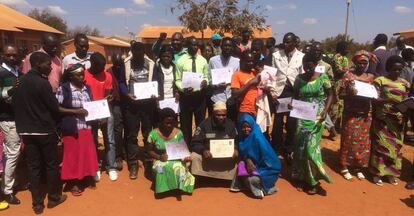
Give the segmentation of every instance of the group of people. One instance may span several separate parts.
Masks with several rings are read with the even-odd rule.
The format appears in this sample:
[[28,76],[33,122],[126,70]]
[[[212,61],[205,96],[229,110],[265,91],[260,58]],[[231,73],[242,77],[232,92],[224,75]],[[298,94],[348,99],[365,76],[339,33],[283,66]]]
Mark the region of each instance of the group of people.
[[[197,179],[210,178],[229,180],[230,191],[236,192],[247,188],[253,197],[260,198],[278,192],[275,184],[281,173],[281,157],[291,168],[291,177],[298,189],[310,194],[323,193],[319,180],[331,183],[332,179],[325,170],[321,152],[320,142],[326,126],[333,140],[337,130],[341,132],[340,164],[342,177],[352,181],[354,170],[358,179],[364,179],[368,167],[375,184],[383,186],[383,177],[396,186],[401,170],[402,151],[405,123],[414,116],[407,112],[403,113],[395,107],[412,93],[414,50],[405,44],[404,38],[397,39],[397,47],[390,51],[386,50],[387,36],[379,33],[374,42],[376,49],[373,53],[363,50],[356,52],[349,62],[347,42],[339,42],[334,56],[324,55],[321,43],[316,42],[301,49],[298,36],[293,33],[286,33],[281,44],[277,46],[274,38],[251,40],[250,31],[244,30],[240,36],[222,38],[219,34],[213,34],[211,44],[199,44],[195,37],[184,38],[181,32],[174,33],[168,43],[164,32],[152,46],[153,60],[146,55],[144,43],[132,41],[128,57],[118,53],[111,56],[112,65],[108,69],[105,57],[98,52],[90,53],[87,35],[79,34],[73,39],[76,51],[62,58],[59,54],[59,41],[54,34],[45,34],[42,39],[42,48],[21,59],[15,46],[10,44],[3,48],[0,71],[0,127],[4,137],[2,189],[4,202],[0,202],[0,208],[6,208],[10,204],[21,204],[13,191],[17,164],[23,152],[26,162],[33,209],[36,214],[42,213],[45,207],[41,191],[42,175],[47,178],[48,208],[52,208],[64,202],[67,197],[62,191],[62,186],[74,196],[81,196],[85,188],[95,188],[101,177],[101,170],[105,170],[111,181],[116,181],[125,159],[131,181],[138,178],[138,160],[142,158],[145,176],[152,180],[157,196],[166,192],[192,193]],[[290,111],[277,112],[287,98],[289,110],[295,109],[294,101],[309,102],[316,107],[316,120],[290,117]],[[107,99],[111,117],[92,121],[84,120],[88,113],[82,104]],[[158,96],[138,100],[134,85],[151,81],[158,82]],[[209,150],[214,141],[226,141],[235,146],[230,157],[218,158]],[[168,146],[184,144],[192,153],[183,158],[169,161]],[[371,98],[359,96],[355,86],[356,81],[374,85],[379,97]],[[189,72],[196,73],[202,78],[199,87],[189,88],[182,75]],[[232,72],[231,81],[213,84],[213,72],[221,71]],[[179,112],[169,107],[160,109],[160,101],[174,99],[179,105]],[[105,151],[102,158],[99,153],[99,131],[101,131]],[[138,145],[139,130],[142,135],[143,150]],[[59,157],[59,147],[63,146],[63,158]],[[193,132],[193,115],[196,128]]]

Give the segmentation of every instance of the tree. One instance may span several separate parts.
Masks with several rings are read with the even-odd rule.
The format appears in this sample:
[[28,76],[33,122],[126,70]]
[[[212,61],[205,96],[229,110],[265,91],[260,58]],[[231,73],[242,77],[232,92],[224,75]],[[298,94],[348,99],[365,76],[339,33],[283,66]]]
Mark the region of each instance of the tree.
[[[363,43],[356,42],[355,40],[348,35],[346,38],[344,34],[339,34],[337,35],[332,37],[328,37],[320,41],[325,52],[325,53],[329,53],[333,54],[336,53],[336,47],[338,43],[338,42],[346,40],[348,43],[349,55],[351,55],[357,51],[362,50],[372,51],[372,46],[369,42]],[[301,47],[303,47],[307,44],[311,44],[317,40],[311,39],[311,40],[305,41],[306,40],[301,41]]]
[[265,23],[265,17],[259,13],[255,12],[261,9],[261,6],[256,6],[252,11],[248,8],[255,3],[255,0],[246,0],[243,8],[238,0],[176,0],[176,4],[170,8],[172,13],[178,11],[182,12],[178,19],[182,25],[192,32],[201,32],[202,38],[204,38],[204,31],[208,28],[219,33],[223,34],[227,32],[234,34],[240,33],[241,29],[247,29],[251,30],[255,28],[261,31],[268,27]]
[[65,20],[64,20],[60,17],[52,13],[48,10],[46,9],[40,10],[36,8],[35,8],[29,12],[28,15],[28,16],[37,20],[58,30],[64,33],[67,31],[67,24]]
[[74,28],[69,29],[66,34],[65,36],[65,40],[68,40],[74,38],[76,34],[82,33],[91,36],[101,36],[101,33],[99,29],[95,27],[91,27],[88,25],[84,25],[86,26],[78,26]]

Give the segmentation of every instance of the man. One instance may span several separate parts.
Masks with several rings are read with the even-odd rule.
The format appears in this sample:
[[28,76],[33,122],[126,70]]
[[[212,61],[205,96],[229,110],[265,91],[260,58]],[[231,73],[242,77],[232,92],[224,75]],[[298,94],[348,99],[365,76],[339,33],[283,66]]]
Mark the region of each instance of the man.
[[[221,54],[215,56],[210,59],[209,63],[209,67],[210,75],[212,70],[216,69],[225,68],[229,68],[232,73],[239,70],[240,62],[238,58],[232,56],[233,51],[234,47],[234,43],[232,39],[228,37],[222,38],[221,49]],[[212,87],[212,95],[210,99],[213,104],[220,101],[225,102],[231,97],[231,92],[230,83],[224,83],[217,85],[212,85],[212,81],[210,76],[210,84]],[[233,115],[231,119],[235,121],[237,114],[237,109],[233,109],[236,107],[228,107],[229,110]]]
[[[290,32],[284,35],[283,40],[284,49],[279,50],[273,54],[273,67],[277,68],[276,80],[270,89],[273,101],[277,107],[278,103],[277,98],[284,98],[293,97],[294,92],[293,87],[297,75],[303,72],[302,71],[302,59],[304,55],[303,53],[296,49],[297,43],[297,36]],[[289,117],[289,111],[284,113],[275,113],[272,134],[272,143],[276,149],[280,149],[286,160],[290,162],[293,144],[293,139],[295,135],[296,125],[296,119]],[[285,126],[287,133],[285,140],[283,140],[283,130]],[[286,116],[287,120],[283,121]]]
[[390,49],[391,56],[392,55],[397,55],[401,56],[401,52],[405,49],[407,48],[412,49],[414,49],[412,46],[406,45],[406,42],[405,37],[401,36],[399,36],[396,40],[396,47]]
[[266,39],[265,46],[266,49],[264,54],[265,56],[265,65],[272,66],[273,53],[277,51],[275,46],[276,44],[276,39],[274,37],[270,37]]
[[[195,37],[191,37],[187,39],[188,52],[182,55],[177,62],[176,67],[176,85],[180,93],[179,105],[181,110],[180,113],[180,118],[181,128],[187,145],[189,144],[191,139],[192,133],[192,125],[193,115],[194,113],[196,127],[204,120],[205,116],[205,110],[206,104],[205,97],[205,93],[204,89],[206,88],[209,81],[209,77],[208,64],[205,58],[198,54],[197,55],[198,49],[197,41]],[[183,87],[183,72],[190,72],[197,73],[201,74],[203,80],[201,83],[200,88],[196,89]]]
[[33,209],[36,214],[42,214],[44,207],[44,199],[42,195],[40,184],[42,171],[46,170],[47,183],[48,201],[47,208],[53,208],[66,200],[67,196],[62,194],[59,171],[58,152],[57,146],[59,139],[56,130],[56,122],[59,116],[59,108],[57,100],[47,79],[52,70],[51,66],[52,64],[50,55],[43,52],[33,52],[30,57],[30,64],[32,68],[25,76],[20,77],[20,85],[15,91],[12,99],[15,117],[17,131],[22,138],[25,145],[26,158],[29,174],[29,178]]
[[[91,66],[89,70],[85,70],[84,74],[85,78],[85,84],[89,86],[91,90],[92,94],[92,101],[107,99],[110,104],[112,103],[113,99],[113,80],[112,76],[109,72],[105,71],[106,59],[101,53],[95,52],[90,57]],[[103,135],[103,140],[105,148],[106,158],[106,170],[108,173],[111,181],[116,181],[118,177],[116,161],[116,150],[114,134],[114,120],[111,112],[111,116],[107,119],[99,120],[92,122],[92,129],[95,141],[98,149],[98,130],[102,130],[101,131]],[[99,181],[101,176],[99,170],[95,177],[95,181]],[[100,162],[98,154],[97,162]]]
[[255,61],[263,61],[265,60],[264,49],[264,44],[263,40],[259,39],[255,38],[257,39],[253,39],[253,41],[251,43],[251,49],[253,56],[254,54]]
[[80,34],[76,34],[74,40],[75,52],[72,53],[64,57],[62,63],[62,71],[63,71],[70,65],[71,65],[79,63],[83,65],[85,69],[89,69],[91,65],[90,62],[90,57],[91,53],[88,52],[89,48],[89,40],[87,36],[85,34],[79,33]]
[[390,51],[388,50],[387,49],[387,45],[388,39],[387,35],[383,34],[379,34],[374,38],[374,42],[373,44],[375,49],[373,52],[377,57],[379,61],[378,62],[374,64],[370,64],[369,68],[369,72],[374,73],[375,76],[384,76],[388,74],[388,73],[385,68],[385,65],[387,60],[391,55]]
[[19,68],[19,64],[18,51],[16,47],[12,45],[6,45],[3,50],[2,58],[3,62],[0,67],[0,130],[4,135],[3,151],[4,157],[3,161],[4,163],[4,172],[2,184],[3,198],[10,204],[19,205],[20,201],[13,193],[13,188],[15,180],[15,173],[20,153],[20,138],[16,130],[14,113],[11,102],[14,93],[19,85],[19,78],[22,74]]
[[213,51],[214,55],[220,55],[222,51],[221,48],[221,44],[222,40],[221,35],[216,33],[217,34],[213,34],[211,38],[212,42]]
[[[175,32],[172,36],[171,41],[171,46],[173,47],[174,51],[173,64],[174,62],[175,65],[179,58],[187,52],[187,49],[183,47],[184,39],[183,35],[179,32]],[[160,36],[158,40],[153,44],[152,49],[154,56],[159,56],[159,51],[160,53],[161,46],[164,40],[166,39],[167,35],[166,33],[160,33]]]
[[236,143],[234,146],[235,147],[233,157],[229,158],[214,159],[210,151],[210,140],[215,139],[235,139],[237,135],[236,127],[232,121],[226,118],[227,114],[226,105],[224,102],[218,102],[214,104],[213,112],[213,116],[206,119],[198,126],[196,130],[190,146],[192,152],[191,156],[192,160],[191,172],[195,175],[213,178],[231,180],[233,179],[236,173],[236,164],[238,156],[238,152]]
[[[129,178],[133,180],[137,178],[138,168],[138,142],[137,138],[140,127],[142,132],[144,146],[147,146],[147,141],[149,133],[152,129],[154,112],[156,108],[156,102],[153,98],[136,101],[136,95],[134,95],[134,84],[152,81],[154,62],[144,55],[144,45],[140,42],[136,42],[131,47],[132,56],[125,60],[126,73],[127,82],[129,86],[129,93],[127,96],[125,115],[125,126],[127,131],[126,135],[127,157],[128,166],[130,174],[129,173]],[[146,165],[149,165],[149,157],[145,157],[145,169],[146,175],[151,169]]]
[[241,36],[241,40],[240,44],[241,52],[246,51],[244,50],[250,49],[251,45],[251,34],[249,30],[247,29],[246,29],[242,31]]
[[[62,74],[62,62],[59,56],[58,49],[59,51],[59,41],[56,35],[51,33],[47,33],[42,36],[42,48],[38,51],[48,54],[51,59],[52,65],[51,64],[52,69],[49,75],[48,79],[52,87],[52,91],[55,93],[56,92],[60,82]],[[24,61],[22,72],[25,74],[31,69],[30,56],[29,54]]]
[[[323,68],[323,72],[320,73],[326,73],[331,81],[332,85],[334,82],[334,76],[332,66],[324,61],[322,58],[323,58],[323,52],[322,45],[321,43],[316,41],[312,44],[310,52],[311,51],[313,51],[319,60],[318,65],[321,68]],[[332,121],[329,114],[328,114],[325,121],[326,127],[328,129],[329,133],[329,139],[334,140],[335,135],[336,137],[335,125]]]

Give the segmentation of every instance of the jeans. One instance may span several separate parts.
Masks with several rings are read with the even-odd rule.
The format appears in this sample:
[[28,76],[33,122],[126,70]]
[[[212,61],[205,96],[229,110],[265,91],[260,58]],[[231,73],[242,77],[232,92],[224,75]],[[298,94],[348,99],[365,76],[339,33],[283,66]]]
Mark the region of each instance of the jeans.
[[185,142],[189,145],[191,141],[192,133],[193,113],[195,118],[195,126],[197,127],[205,118],[205,112],[206,102],[204,94],[201,90],[190,94],[182,94],[180,97],[180,123],[181,129],[183,133]]
[[126,134],[127,138],[126,139],[127,161],[129,167],[137,165],[138,161],[139,146],[138,145],[138,138],[137,140],[139,130],[140,128],[143,138],[144,147],[147,146],[149,133],[151,132],[153,123],[153,118],[156,107],[154,101],[143,101],[141,102],[130,102],[127,106],[125,113],[125,122]]
[[46,169],[48,200],[56,201],[60,199],[62,191],[62,187],[60,179],[58,156],[58,150],[57,146],[58,142],[58,138],[57,134],[50,134],[48,135],[23,135],[22,138],[25,145],[24,149],[26,153],[27,158],[26,160],[28,168],[29,174],[30,189],[32,196],[32,202],[33,206],[38,205],[43,205],[43,199],[40,187],[41,177],[41,173],[46,167]]
[[119,104],[114,104],[112,107],[112,112],[114,119],[114,137],[116,148],[116,159],[124,159],[126,158],[125,153],[125,142],[123,133],[124,131],[124,124],[123,115],[122,110],[123,112],[123,106]]
[[100,159],[99,160],[98,141],[98,130],[100,129],[102,133],[103,137],[104,144],[106,157],[106,164],[105,168],[107,172],[108,171],[116,170],[116,147],[114,137],[114,118],[112,114],[107,120],[106,122],[94,122],[92,125],[93,136],[94,136],[96,146],[97,150],[97,159],[100,166],[101,167],[102,167],[102,163]]
[[14,121],[0,121],[0,128],[4,135],[3,154],[4,152],[4,173],[2,185],[2,189],[5,194],[13,194],[13,187],[15,180],[15,173],[20,153],[20,147],[21,147],[19,134],[18,135]]

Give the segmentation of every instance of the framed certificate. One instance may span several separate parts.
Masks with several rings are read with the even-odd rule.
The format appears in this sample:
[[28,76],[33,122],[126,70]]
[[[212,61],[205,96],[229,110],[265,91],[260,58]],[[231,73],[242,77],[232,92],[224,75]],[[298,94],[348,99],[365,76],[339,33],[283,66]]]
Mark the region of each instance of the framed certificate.
[[213,158],[228,158],[233,157],[234,151],[234,139],[211,139],[209,145],[210,143],[210,153],[211,153]]

